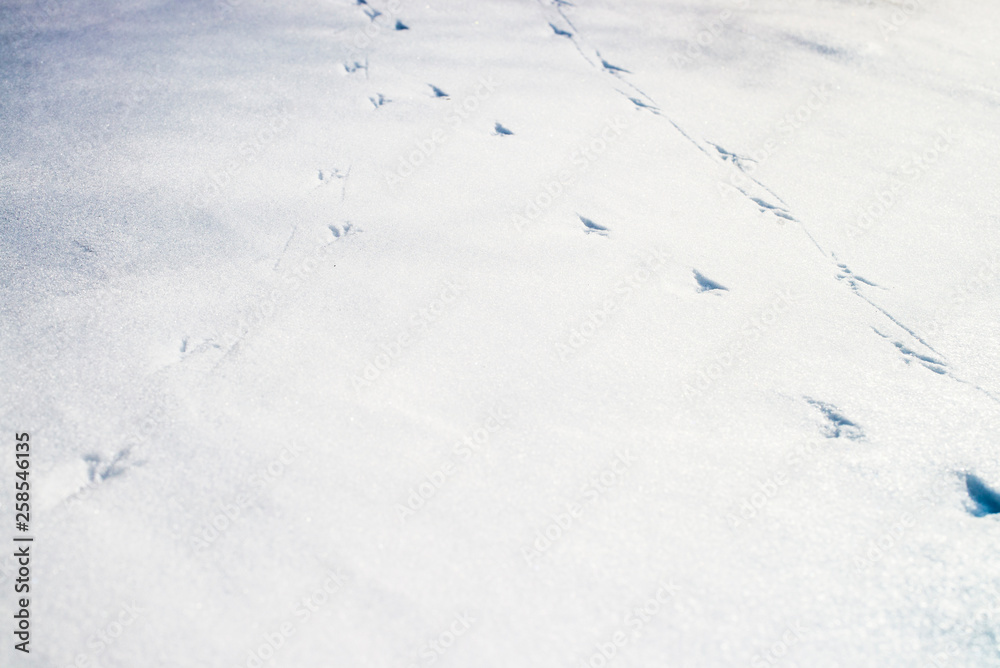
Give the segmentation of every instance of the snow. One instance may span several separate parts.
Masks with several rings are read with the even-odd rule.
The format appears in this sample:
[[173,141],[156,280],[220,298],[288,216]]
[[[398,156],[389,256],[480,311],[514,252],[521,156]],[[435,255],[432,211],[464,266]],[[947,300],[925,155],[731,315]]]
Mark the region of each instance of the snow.
[[[0,417],[7,433],[31,432],[34,542],[31,655],[2,643],[3,666],[886,666],[1000,666],[998,515],[1000,233],[992,151],[999,141],[996,8],[966,1],[704,0],[313,1],[37,1],[0,9],[0,190]],[[0,558],[0,609],[13,612],[12,558]],[[12,454],[0,461],[3,517],[13,515]]]

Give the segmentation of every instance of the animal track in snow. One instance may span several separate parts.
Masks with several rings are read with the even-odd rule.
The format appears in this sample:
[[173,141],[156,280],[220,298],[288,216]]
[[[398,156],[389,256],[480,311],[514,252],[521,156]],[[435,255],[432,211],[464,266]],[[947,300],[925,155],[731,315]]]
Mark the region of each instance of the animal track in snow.
[[285,244],[274,265],[272,270],[276,271],[284,258],[298,230],[298,225],[294,225],[290,234]]
[[[586,45],[586,41],[580,32],[566,14],[562,7],[574,5],[564,0],[539,0],[543,5],[548,4],[554,6],[555,12],[550,12],[548,23],[554,30],[557,22],[565,22],[575,33],[570,40],[576,49],[589,65],[615,78],[633,91],[632,95],[625,92],[616,86],[614,90],[628,99],[639,109],[647,110],[668,122],[675,130],[699,151],[712,160],[717,160],[721,154],[719,148],[703,140],[697,139],[684,130],[680,125],[660,110],[655,100],[641,89],[621,76],[631,71],[611,63],[600,54],[599,50]],[[733,182],[734,189],[755,203],[758,207],[761,213],[771,213],[780,219],[779,224],[786,220],[799,223],[820,252],[825,253],[803,224],[795,218],[779,196],[754,177],[740,169],[746,176],[743,180],[749,183],[745,187]],[[768,193],[772,199],[779,202],[781,206],[773,205],[762,199],[753,196],[751,192],[758,189]],[[732,163],[739,169],[738,164]]]
[[693,274],[698,286],[697,292],[720,291],[728,291],[728,288],[706,277],[697,270],[693,270]]
[[500,136],[511,136],[515,133],[505,127],[500,123],[496,121],[493,135],[494,134]]
[[578,214],[577,215],[586,228],[584,231],[588,234],[595,233],[601,236],[608,236],[609,230],[608,228],[598,224],[587,218]]
[[350,175],[350,168],[345,173],[336,168],[333,169],[327,170],[321,169],[317,170],[317,178],[321,185],[328,185],[335,180],[344,180]]
[[[653,109],[658,106],[654,98],[620,75],[628,71],[608,62],[597,49],[587,45],[587,40],[566,13],[564,7],[575,6],[567,0],[538,0],[541,5],[553,7],[554,11],[549,12],[548,22],[550,26],[566,24],[574,33],[569,40],[587,64],[615,78],[636,93],[636,98],[615,87],[616,92],[626,97],[641,109],[647,109],[670,124],[677,132],[708,158],[717,160],[720,154],[718,146],[714,149],[707,141],[694,137],[664,112]],[[745,186],[731,178],[732,188],[754,203],[761,213],[769,213],[777,217],[780,225],[786,220],[797,223],[802,231],[821,254],[829,260],[830,255],[811,233],[805,223],[792,215],[791,209],[780,196],[755,177],[741,169]],[[932,345],[909,327],[866,296],[858,287],[859,282],[868,285],[872,284],[854,275],[845,275],[843,279],[856,295],[929,350],[937,354]],[[957,382],[970,385],[987,396],[1000,405],[1000,398],[981,386],[962,379],[949,370],[946,375]],[[825,56],[836,56],[832,48],[816,43],[800,44]],[[778,202],[780,206],[774,205],[758,196],[759,191],[766,192],[769,199]],[[929,367],[938,373],[942,373],[941,368]],[[740,168],[733,161],[733,167]]]
[[74,238],[73,243],[80,248],[83,252],[87,253],[96,254],[96,251],[94,250],[88,245],[75,239]]
[[842,437],[854,440],[864,439],[864,432],[858,425],[844,416],[835,405],[805,397],[805,401],[821,412],[825,421],[820,429],[827,438],[837,438]]
[[968,473],[965,477],[966,487],[971,503],[967,507],[970,513],[978,518],[1000,513],[1000,493],[990,488],[984,481],[974,474]]
[[128,466],[125,461],[129,456],[131,449],[127,447],[117,452],[109,462],[105,463],[101,455],[94,453],[86,455],[82,458],[88,464],[88,477],[91,482],[103,481],[122,474],[127,470]]
[[601,63],[604,68],[610,72],[615,73],[627,73],[631,74],[631,72],[623,68],[614,65],[610,63],[602,58]]
[[859,290],[858,282],[872,287],[882,288],[879,285],[863,277],[852,272],[848,265],[839,261],[834,253],[833,255],[834,259],[837,263],[837,266],[839,270],[836,276],[837,280],[843,281],[855,292]]
[[366,79],[368,76],[368,63],[366,58],[364,62],[359,61],[345,62],[341,64],[347,74],[352,74],[360,71],[364,71]]
[[343,202],[346,196],[346,188],[351,171],[350,166],[345,172],[338,168],[326,169],[317,169],[316,174],[316,178],[310,180],[310,185],[311,189],[327,188],[331,187],[331,184],[336,184],[340,191],[340,201]]
[[781,207],[771,204],[760,198],[750,197],[751,200],[760,208],[760,212],[763,213],[769,212],[779,217],[789,221],[798,222],[797,219],[792,216],[789,211]]
[[427,84],[432,90],[435,97],[440,98],[449,98],[449,95],[445,92],[432,84]]
[[638,108],[648,110],[658,114],[660,113],[660,109],[652,105],[646,103],[634,97],[629,96],[626,94],[625,96]]
[[718,153],[720,158],[725,162],[729,162],[742,171],[746,171],[745,163],[751,163],[756,164],[757,161],[737,154],[727,150],[716,144],[708,142]]
[[572,38],[574,36],[570,32],[563,30],[559,28],[555,25],[551,23],[548,23],[556,35],[561,36]]
[[335,238],[339,238],[344,237],[356,231],[350,222],[345,222],[339,227],[333,224],[327,225],[328,228]]
[[788,34],[787,40],[812,52],[825,56],[830,56],[839,57],[846,56],[847,52],[835,47],[832,47],[798,35]]
[[400,31],[409,30],[409,27],[401,22],[400,20],[397,20],[394,28],[396,31]]
[[377,97],[373,96],[369,96],[369,101],[374,105],[375,109],[377,109],[392,101],[391,99],[385,98],[383,94],[379,93]]
[[947,364],[943,361],[930,355],[919,353],[906,346],[901,342],[893,340],[887,335],[872,327],[873,331],[882,338],[888,340],[901,353],[906,364],[916,361],[925,367],[938,374],[943,375],[947,375]]

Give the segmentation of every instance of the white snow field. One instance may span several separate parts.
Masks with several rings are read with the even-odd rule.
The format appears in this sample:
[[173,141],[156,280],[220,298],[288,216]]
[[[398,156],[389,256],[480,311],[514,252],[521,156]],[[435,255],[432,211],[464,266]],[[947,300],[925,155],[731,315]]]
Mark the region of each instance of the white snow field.
[[[2,393],[0,663],[4,668],[288,667],[1000,667],[1000,167],[1000,4],[967,0],[453,0],[5,1],[0,2],[0,371]],[[14,434],[31,434],[30,654],[15,648]]]

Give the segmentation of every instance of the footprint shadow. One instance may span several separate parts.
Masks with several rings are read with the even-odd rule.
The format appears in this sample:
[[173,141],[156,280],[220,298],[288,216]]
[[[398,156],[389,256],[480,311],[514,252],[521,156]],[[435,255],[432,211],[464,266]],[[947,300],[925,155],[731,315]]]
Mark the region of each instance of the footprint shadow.
[[975,517],[983,517],[1000,513],[1000,493],[991,488],[979,477],[968,472],[965,476],[966,487],[970,502],[967,506],[968,511]]

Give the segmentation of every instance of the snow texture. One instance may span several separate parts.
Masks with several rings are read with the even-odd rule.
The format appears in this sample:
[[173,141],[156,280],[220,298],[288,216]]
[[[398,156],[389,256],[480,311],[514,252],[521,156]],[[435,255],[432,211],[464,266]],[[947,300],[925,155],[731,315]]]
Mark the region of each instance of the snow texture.
[[408,666],[672,666],[829,667],[1000,666],[1000,242],[996,148],[1000,143],[1000,5],[966,0],[699,0],[282,0],[0,0],[0,416],[6,445],[0,464],[1,540],[13,534],[13,434],[32,434],[32,653],[12,649],[14,556],[0,556],[0,665],[57,668]]

